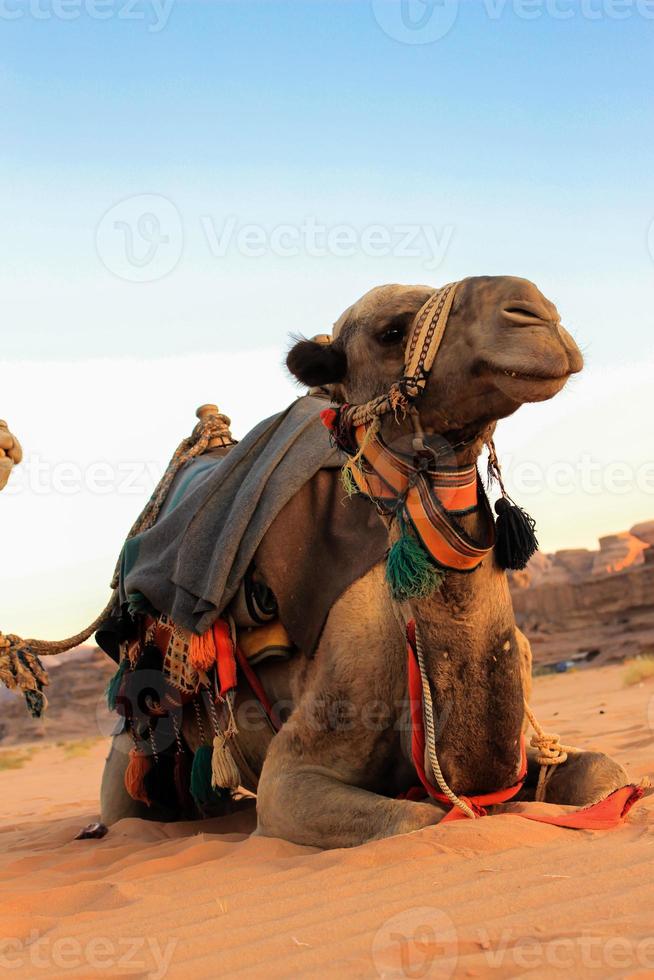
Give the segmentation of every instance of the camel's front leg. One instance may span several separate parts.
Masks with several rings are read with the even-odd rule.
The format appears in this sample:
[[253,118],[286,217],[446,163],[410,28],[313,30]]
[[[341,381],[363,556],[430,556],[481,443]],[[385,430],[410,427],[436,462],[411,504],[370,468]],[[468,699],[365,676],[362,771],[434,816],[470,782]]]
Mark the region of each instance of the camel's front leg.
[[405,641],[389,603],[383,565],[379,565],[348,589],[332,609],[323,633],[318,654],[295,683],[295,711],[269,746],[257,790],[258,829],[261,834],[319,847],[347,847],[437,824],[445,813],[437,806],[392,798],[399,789],[417,781],[406,746],[402,749],[401,738],[408,742],[407,724],[399,724],[408,712]]
[[[324,740],[320,746],[300,737],[295,717],[273,740],[264,764],[257,793],[258,833],[285,839],[296,843],[328,848],[357,846],[368,841],[410,832],[438,823],[445,811],[431,804],[392,799],[359,787],[352,782],[357,765],[349,765],[343,755],[344,746],[337,746],[336,741],[346,742],[348,735],[335,735],[333,751],[325,752]],[[366,746],[352,734],[351,751],[365,758]],[[316,749],[324,756],[324,763],[318,764]]]
[[[567,761],[554,768],[547,782],[544,802],[564,805],[583,807],[592,805],[630,782],[629,776],[621,766],[606,754],[598,752],[584,751],[569,755]],[[535,758],[536,754],[533,750],[528,750],[528,776],[530,784],[535,786],[540,770]]]

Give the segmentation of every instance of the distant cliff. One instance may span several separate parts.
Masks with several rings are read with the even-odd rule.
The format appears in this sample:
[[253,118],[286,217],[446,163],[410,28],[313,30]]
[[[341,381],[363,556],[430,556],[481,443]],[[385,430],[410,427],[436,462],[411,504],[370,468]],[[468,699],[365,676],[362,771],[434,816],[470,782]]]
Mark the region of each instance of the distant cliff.
[[510,581],[517,622],[531,641],[535,665],[578,659],[604,661],[623,658],[654,650],[654,520],[637,525],[630,530],[600,538],[598,551],[579,549],[559,551],[552,555],[537,553],[525,571],[511,574]]

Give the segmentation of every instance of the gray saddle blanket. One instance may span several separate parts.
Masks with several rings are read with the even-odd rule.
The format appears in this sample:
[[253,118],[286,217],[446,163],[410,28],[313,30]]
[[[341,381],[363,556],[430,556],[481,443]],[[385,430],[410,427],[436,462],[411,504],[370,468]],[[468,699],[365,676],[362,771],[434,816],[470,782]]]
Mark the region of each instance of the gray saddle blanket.
[[[292,547],[294,557],[287,581],[268,581],[280,602],[281,615],[297,606],[297,582],[309,573],[318,547],[322,563],[333,563],[332,589],[315,591],[314,607],[302,626],[302,617],[291,616],[291,637],[308,655],[312,653],[333,599],[382,556],[387,536],[370,502],[363,498],[345,501],[338,473],[343,458],[333,447],[318,414],[329,404],[321,397],[303,396],[281,413],[260,423],[223,457],[210,454],[200,457],[178,474],[156,525],[126,542],[121,555],[119,593],[121,603],[132,593],[141,593],[156,610],[167,613],[181,626],[200,634],[206,631],[234,597],[270,525],[285,529],[276,548]],[[303,527],[297,527],[298,501],[314,501],[301,507]],[[274,578],[284,578],[283,569],[272,561]],[[296,519],[290,531],[293,541],[288,540],[289,529],[286,517],[292,513]],[[330,526],[329,540],[325,538],[325,522]]]

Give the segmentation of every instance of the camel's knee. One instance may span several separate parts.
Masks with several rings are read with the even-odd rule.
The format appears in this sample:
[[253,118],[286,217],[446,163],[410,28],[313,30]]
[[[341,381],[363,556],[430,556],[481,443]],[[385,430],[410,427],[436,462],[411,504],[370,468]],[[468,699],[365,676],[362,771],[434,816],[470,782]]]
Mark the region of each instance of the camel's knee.
[[392,799],[341,781],[334,776],[311,769],[286,769],[268,764],[268,759],[264,765],[257,797],[258,835],[282,838],[296,843],[326,848],[358,846],[369,841],[412,832],[439,823],[445,812],[431,804]]
[[291,840],[295,839],[302,817],[301,791],[297,775],[280,768],[266,760],[264,763],[257,788],[257,833],[264,836],[279,837]]
[[629,782],[629,778],[623,767],[603,753],[589,751],[570,755],[565,763],[556,767],[548,782],[545,797],[546,802],[566,805],[583,806],[592,805]]

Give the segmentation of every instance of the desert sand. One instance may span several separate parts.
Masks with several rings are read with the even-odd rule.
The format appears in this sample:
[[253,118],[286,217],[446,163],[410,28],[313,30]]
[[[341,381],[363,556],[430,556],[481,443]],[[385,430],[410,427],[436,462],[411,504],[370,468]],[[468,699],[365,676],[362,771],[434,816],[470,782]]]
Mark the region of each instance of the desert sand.
[[[232,816],[211,822],[160,825],[135,819],[119,822],[103,840],[73,840],[80,828],[98,818],[98,791],[106,740],[35,744],[21,768],[1,770],[0,881],[0,970],[11,977],[176,977],[263,976],[459,977],[512,976],[639,977],[654,976],[654,796],[640,801],[621,828],[607,832],[568,831],[505,814],[433,828],[348,850],[326,852],[250,835],[256,823],[251,800]],[[653,769],[654,679],[625,688],[623,665],[537,678],[533,703],[543,722],[561,733],[564,740],[614,753],[635,781]]]

